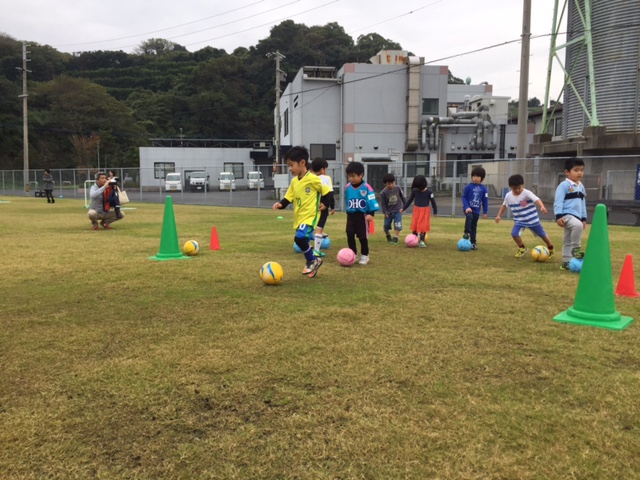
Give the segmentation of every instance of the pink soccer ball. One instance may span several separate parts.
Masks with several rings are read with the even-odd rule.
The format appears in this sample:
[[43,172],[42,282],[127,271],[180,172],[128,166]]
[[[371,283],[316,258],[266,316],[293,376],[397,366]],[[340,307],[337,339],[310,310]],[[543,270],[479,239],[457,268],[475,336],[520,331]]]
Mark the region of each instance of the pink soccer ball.
[[405,237],[405,243],[407,247],[414,248],[418,246],[419,242],[419,238],[416,234],[410,234]]
[[349,248],[343,248],[338,252],[337,257],[338,263],[342,266],[347,267],[353,265],[356,259],[356,254]]

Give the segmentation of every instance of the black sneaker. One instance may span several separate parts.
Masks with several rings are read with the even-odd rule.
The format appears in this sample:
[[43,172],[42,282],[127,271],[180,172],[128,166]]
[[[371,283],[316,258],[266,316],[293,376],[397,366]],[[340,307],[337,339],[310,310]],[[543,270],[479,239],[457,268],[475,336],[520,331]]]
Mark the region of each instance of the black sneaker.
[[570,270],[569,266],[569,262],[562,262],[562,263],[560,267],[561,270]]
[[475,251],[478,250],[477,246],[474,242],[471,246],[471,250]]
[[463,235],[463,239],[468,240],[469,240],[469,234],[466,233]]
[[399,244],[399,240],[397,236],[394,236],[392,240],[392,244],[394,245],[398,245]]
[[392,243],[392,238],[390,234],[388,233],[386,233],[386,238],[388,242],[388,243]]

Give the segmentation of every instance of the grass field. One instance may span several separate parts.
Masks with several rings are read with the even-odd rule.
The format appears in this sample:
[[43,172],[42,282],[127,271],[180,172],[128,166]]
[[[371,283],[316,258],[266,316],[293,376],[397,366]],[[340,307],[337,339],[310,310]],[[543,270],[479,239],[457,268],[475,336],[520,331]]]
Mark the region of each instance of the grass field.
[[[153,262],[147,258],[158,253],[164,205],[138,204],[110,231],[92,231],[81,200],[61,200],[50,206],[43,199],[4,197],[0,207],[1,274],[0,289],[0,478],[215,479],[632,479],[640,476],[640,299],[616,298],[616,309],[636,321],[622,332],[555,322],[551,318],[573,304],[579,275],[559,270],[559,257],[546,264],[512,258],[517,248],[510,237],[511,222],[480,221],[477,252],[459,253],[454,246],[462,232],[462,218],[434,218],[427,250],[387,246],[379,216],[371,243],[370,265],[339,268],[334,254],[346,244],[343,214],[330,217],[327,227],[333,244],[316,279],[302,277],[303,258],[293,251],[292,211],[175,205],[174,210],[180,243],[193,238],[202,244],[201,255],[185,261]],[[617,283],[625,254],[632,254],[640,269],[640,228],[609,227],[613,282]],[[264,286],[258,276],[258,268],[269,259],[281,263],[286,275],[279,287]],[[215,224],[221,245],[220,251],[209,251],[210,231]],[[562,230],[553,224],[544,224],[560,251]],[[542,243],[525,234],[529,248]]]

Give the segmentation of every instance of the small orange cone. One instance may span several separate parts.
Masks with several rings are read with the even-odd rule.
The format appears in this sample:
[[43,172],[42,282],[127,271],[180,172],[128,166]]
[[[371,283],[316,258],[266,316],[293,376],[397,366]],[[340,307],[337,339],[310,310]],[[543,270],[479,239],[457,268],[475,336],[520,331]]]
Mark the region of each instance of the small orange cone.
[[625,259],[618,284],[616,289],[615,294],[619,296],[634,297],[640,297],[640,293],[636,291],[635,281],[634,276],[632,256],[628,254]]
[[216,227],[214,225],[212,228],[210,244],[210,250],[220,250],[220,245],[217,233]]
[[375,232],[375,226],[373,218],[369,223],[369,234],[374,234]]

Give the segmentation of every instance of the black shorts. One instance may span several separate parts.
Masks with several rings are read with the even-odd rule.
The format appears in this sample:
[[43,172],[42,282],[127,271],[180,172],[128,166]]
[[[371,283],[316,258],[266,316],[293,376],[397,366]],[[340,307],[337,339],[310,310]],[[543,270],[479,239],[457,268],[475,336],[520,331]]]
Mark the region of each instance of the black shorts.
[[359,238],[367,238],[367,229],[366,214],[362,212],[357,212],[351,213],[347,212],[347,218],[346,231],[347,235],[352,234]]

